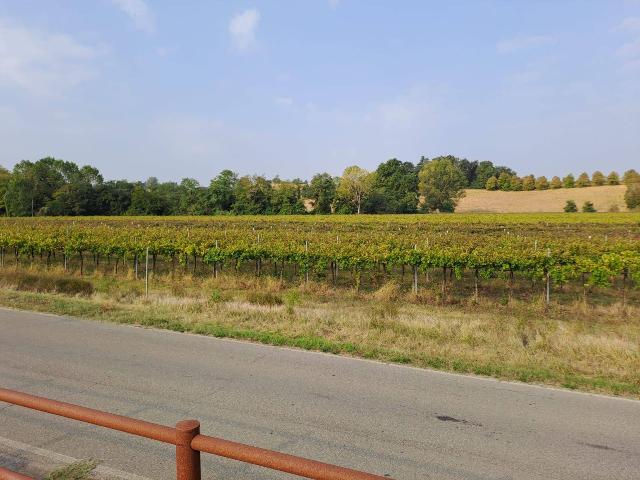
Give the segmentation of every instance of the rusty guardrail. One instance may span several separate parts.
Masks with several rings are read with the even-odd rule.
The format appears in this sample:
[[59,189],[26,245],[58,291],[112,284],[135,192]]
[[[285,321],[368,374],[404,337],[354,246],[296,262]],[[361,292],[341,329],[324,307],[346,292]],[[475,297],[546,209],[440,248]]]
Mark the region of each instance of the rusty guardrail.
[[12,471],[2,467],[0,467],[0,480],[35,480],[32,478]]
[[[316,480],[389,480],[389,478],[304,458],[200,434],[198,420],[185,420],[177,423],[175,428],[50,399],[12,390],[0,388],[0,401],[68,418],[151,439],[176,446],[176,480],[201,480],[200,452],[203,452]],[[31,478],[0,468],[0,480],[31,480]]]

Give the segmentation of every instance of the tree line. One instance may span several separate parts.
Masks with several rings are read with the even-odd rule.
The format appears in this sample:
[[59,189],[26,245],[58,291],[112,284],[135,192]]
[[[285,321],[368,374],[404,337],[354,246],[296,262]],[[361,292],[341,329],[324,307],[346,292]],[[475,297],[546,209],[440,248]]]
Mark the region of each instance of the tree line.
[[[612,171],[606,176],[600,171],[595,171],[591,176],[586,172],[581,173],[577,178],[570,173],[562,178],[555,176],[550,180],[545,176],[536,177],[533,175],[529,175],[522,177],[504,171],[497,176],[491,176],[484,185],[487,190],[517,191],[548,190],[549,189],[572,188],[581,188],[593,186],[616,185],[621,185],[620,175],[616,171]],[[625,172],[622,179],[622,183],[627,184],[635,182],[639,173],[632,169]]]
[[[0,214],[8,216],[151,215],[271,214],[334,213],[407,213],[452,212],[467,188],[488,188],[495,183],[499,189],[529,189],[531,175],[520,180],[512,169],[485,161],[473,161],[449,155],[432,158],[423,157],[415,164],[394,158],[382,163],[372,172],[358,166],[347,167],[340,177],[318,172],[310,180],[269,178],[258,175],[241,176],[230,170],[223,170],[206,186],[191,178],[185,178],[179,182],[160,182],[153,176],[144,181],[105,180],[97,168],[49,157],[34,161],[24,160],[16,164],[11,172],[0,166]],[[600,184],[601,178],[594,173],[588,184]],[[605,181],[610,184],[618,178],[613,171]],[[624,178],[639,178],[635,171],[629,171]],[[582,186],[582,174],[572,186]]]

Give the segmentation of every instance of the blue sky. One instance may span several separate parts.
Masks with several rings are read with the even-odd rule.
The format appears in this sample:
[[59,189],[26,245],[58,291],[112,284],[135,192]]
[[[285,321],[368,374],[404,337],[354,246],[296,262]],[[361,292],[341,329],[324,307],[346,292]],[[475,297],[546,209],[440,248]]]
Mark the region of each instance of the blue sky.
[[320,170],[338,174],[348,165],[355,164],[371,169],[390,157],[416,162],[420,156],[450,154],[512,166],[521,174],[552,175],[583,171],[640,168],[640,0],[602,1],[529,1],[289,0],[265,1],[41,0],[0,0],[0,164],[11,168],[19,159],[36,159],[48,155],[97,166],[107,178],[143,179],[153,174],[163,180],[193,177],[205,183],[225,167],[243,174],[307,178]]

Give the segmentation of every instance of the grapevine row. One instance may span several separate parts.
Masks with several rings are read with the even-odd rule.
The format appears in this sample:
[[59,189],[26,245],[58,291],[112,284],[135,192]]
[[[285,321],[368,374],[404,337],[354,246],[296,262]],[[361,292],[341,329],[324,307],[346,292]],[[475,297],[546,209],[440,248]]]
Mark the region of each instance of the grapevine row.
[[[532,278],[549,278],[557,284],[579,278],[593,286],[610,286],[616,277],[622,276],[636,285],[640,285],[640,245],[637,217],[627,217],[627,223],[538,223],[503,219],[501,223],[467,222],[463,216],[440,217],[448,220],[419,222],[414,217],[389,216],[353,221],[310,221],[305,217],[273,221],[263,217],[246,220],[219,218],[203,221],[179,219],[115,219],[93,218],[79,220],[63,219],[3,219],[0,223],[0,254],[20,258],[61,253],[66,256],[89,255],[127,260],[138,259],[148,251],[152,255],[171,259],[183,264],[192,259],[211,266],[226,265],[239,266],[246,262],[269,261],[294,265],[302,272],[325,272],[331,268],[361,273],[408,266],[418,273],[437,268],[450,269],[458,278],[467,269],[484,278],[516,273]],[[457,224],[447,219],[463,217]]]

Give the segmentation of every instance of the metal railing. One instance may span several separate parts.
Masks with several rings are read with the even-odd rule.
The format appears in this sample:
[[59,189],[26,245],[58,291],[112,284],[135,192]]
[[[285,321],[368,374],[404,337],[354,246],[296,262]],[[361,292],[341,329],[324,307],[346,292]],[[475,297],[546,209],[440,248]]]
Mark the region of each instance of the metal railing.
[[18,473],[7,469],[2,467],[0,467],[0,480],[35,480],[33,478]]
[[[100,426],[134,435],[151,439],[176,446],[176,480],[201,480],[200,452],[203,452],[308,478],[319,480],[389,480],[389,477],[384,477],[317,461],[200,434],[200,423],[196,420],[186,420],[178,422],[175,427],[171,427],[50,399],[16,391],[0,388],[0,401]],[[0,480],[31,480],[27,477],[0,467]]]

